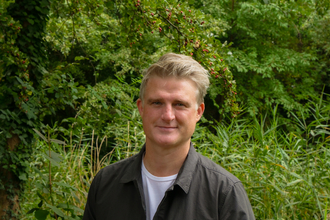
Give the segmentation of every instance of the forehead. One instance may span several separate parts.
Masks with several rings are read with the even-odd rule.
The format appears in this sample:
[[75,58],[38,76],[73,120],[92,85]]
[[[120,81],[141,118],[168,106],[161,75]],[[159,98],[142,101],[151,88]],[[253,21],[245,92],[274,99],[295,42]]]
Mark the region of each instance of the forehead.
[[144,98],[151,97],[162,94],[166,95],[166,94],[171,96],[178,95],[187,96],[181,98],[185,98],[197,100],[198,90],[195,82],[194,82],[188,78],[182,77],[169,76],[165,77],[157,76],[151,76],[146,85],[145,91]]

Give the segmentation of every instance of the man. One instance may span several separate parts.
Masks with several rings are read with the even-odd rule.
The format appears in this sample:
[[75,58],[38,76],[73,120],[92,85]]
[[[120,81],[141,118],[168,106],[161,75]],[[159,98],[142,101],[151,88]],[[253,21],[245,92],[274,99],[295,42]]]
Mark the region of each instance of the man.
[[146,142],[139,154],[113,164],[106,167],[99,172],[94,179],[90,189],[83,220],[104,220],[108,219],[119,220],[145,219],[150,220],[166,219],[171,220],[206,220],[215,219],[219,220],[254,219],[252,208],[242,184],[237,178],[207,158],[197,153],[191,143],[191,137],[195,129],[196,124],[203,114],[205,107],[203,100],[209,85],[208,73],[198,62],[187,56],[170,53],[163,56],[144,73],[140,91],[140,97],[136,103],[141,116],[146,137]]

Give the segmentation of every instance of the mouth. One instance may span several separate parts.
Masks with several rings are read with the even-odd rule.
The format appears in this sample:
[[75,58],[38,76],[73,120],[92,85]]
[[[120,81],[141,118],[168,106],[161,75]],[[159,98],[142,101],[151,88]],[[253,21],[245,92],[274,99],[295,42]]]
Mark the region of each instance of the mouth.
[[171,131],[177,129],[177,127],[173,126],[157,126],[157,128],[161,129],[159,130],[167,131]]

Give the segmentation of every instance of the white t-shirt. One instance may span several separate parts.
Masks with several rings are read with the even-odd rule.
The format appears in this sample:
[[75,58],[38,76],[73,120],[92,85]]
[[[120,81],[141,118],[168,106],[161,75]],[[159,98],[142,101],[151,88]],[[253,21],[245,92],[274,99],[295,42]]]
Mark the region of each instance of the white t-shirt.
[[169,176],[163,177],[159,177],[155,176],[148,172],[144,165],[144,162],[142,162],[142,166],[141,170],[143,187],[145,201],[146,209],[146,220],[152,220],[157,209],[164,196],[167,189],[171,186],[172,186],[177,176],[177,174]]

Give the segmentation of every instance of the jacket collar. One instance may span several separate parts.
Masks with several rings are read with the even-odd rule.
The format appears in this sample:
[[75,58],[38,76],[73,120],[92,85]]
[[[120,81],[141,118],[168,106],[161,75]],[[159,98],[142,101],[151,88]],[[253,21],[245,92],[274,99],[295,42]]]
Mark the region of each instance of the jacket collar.
[[[194,172],[198,161],[198,155],[192,143],[190,143],[190,148],[187,156],[179,172],[176,180],[174,184],[169,190],[173,190],[175,185],[178,185],[186,194],[190,191],[189,190]],[[128,167],[120,182],[123,183],[127,183],[135,180],[136,181],[140,183],[142,185],[141,169],[142,159],[145,152],[145,145],[144,145],[138,154],[132,157],[135,157]]]

